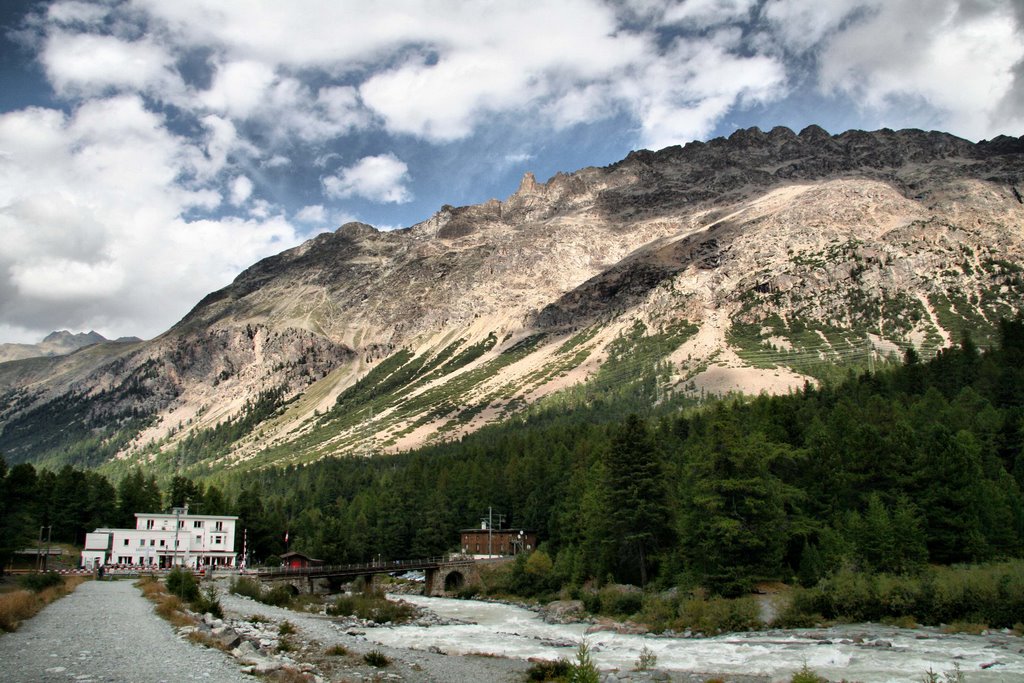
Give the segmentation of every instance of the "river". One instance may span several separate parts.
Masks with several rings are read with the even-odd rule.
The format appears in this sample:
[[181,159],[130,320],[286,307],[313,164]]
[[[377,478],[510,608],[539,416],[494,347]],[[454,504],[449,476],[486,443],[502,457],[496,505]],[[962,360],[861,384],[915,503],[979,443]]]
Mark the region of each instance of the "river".
[[434,647],[452,655],[476,653],[501,655],[516,658],[573,659],[575,647],[584,637],[592,647],[594,660],[601,669],[633,669],[642,647],[647,646],[657,657],[658,669],[697,672],[767,674],[774,680],[785,681],[804,664],[832,680],[846,679],[863,683],[902,683],[921,680],[927,670],[943,673],[959,665],[969,683],[1019,683],[1024,680],[1024,639],[999,632],[984,636],[946,634],[936,629],[903,629],[872,624],[861,624],[818,629],[784,630],[731,634],[710,638],[669,638],[599,632],[585,635],[586,624],[549,625],[531,610],[495,603],[404,595],[399,597],[444,617],[474,622],[466,625],[434,626],[407,626],[367,629],[366,638],[384,645],[425,650]]

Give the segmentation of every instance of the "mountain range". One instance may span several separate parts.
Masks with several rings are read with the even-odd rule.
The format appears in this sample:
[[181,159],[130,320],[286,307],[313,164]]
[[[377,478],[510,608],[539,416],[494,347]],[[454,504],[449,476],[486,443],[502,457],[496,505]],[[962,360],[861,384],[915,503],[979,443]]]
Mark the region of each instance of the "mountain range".
[[[72,333],[66,330],[51,332],[39,344],[30,344],[8,343],[0,344],[0,363],[12,360],[17,360],[42,356],[54,356],[70,354],[77,350],[91,345],[109,341],[102,335],[94,331],[86,333]],[[117,343],[125,343],[141,341],[138,337],[123,337],[113,341]]]
[[990,344],[999,318],[1017,316],[1024,304],[1024,138],[1001,137],[975,144],[944,133],[913,130],[850,131],[834,136],[813,125],[797,134],[787,128],[739,130],[727,138],[635,153],[610,166],[557,175],[543,183],[527,173],[512,196],[472,206],[447,206],[411,228],[387,231],[354,222],[252,265],[228,286],[203,298],[180,322],[154,340],[93,344],[70,354],[0,362],[0,450],[9,461],[93,466],[142,462],[191,473],[407,450],[527,415],[532,410],[594,403],[687,404],[730,393],[777,393],[902,358],[908,348],[925,357],[969,334],[979,346]]

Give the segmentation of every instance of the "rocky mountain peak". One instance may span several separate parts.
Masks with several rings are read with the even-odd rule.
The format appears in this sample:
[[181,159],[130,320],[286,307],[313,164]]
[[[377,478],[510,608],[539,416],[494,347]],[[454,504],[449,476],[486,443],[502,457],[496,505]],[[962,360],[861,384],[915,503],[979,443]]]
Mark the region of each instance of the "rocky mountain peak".
[[336,234],[349,239],[357,239],[375,236],[380,232],[375,227],[365,223],[359,222],[349,222],[340,226],[335,232]]
[[67,330],[61,330],[52,332],[42,339],[43,343],[54,343],[71,344],[79,347],[104,341],[107,339],[95,331],[90,331],[87,333],[72,333]]
[[[981,342],[1003,317],[1024,309],[1024,140],[1002,136],[977,144],[944,133],[915,130],[847,131],[836,136],[811,125],[798,134],[785,127],[740,129],[725,137],[652,151],[638,150],[612,165],[557,174],[544,183],[528,172],[508,198],[470,206],[443,205],[432,217],[408,229],[381,232],[363,223],[351,222],[247,268],[227,287],[204,298],[183,321],[156,340],[110,353],[80,353],[49,366],[9,364],[0,373],[0,423],[18,423],[0,435],[0,451],[27,453],[36,428],[32,410],[75,391],[76,401],[105,401],[75,414],[153,416],[135,442],[118,447],[124,456],[150,442],[170,451],[189,434],[240,417],[259,395],[281,401],[265,424],[216,458],[235,460],[311,459],[379,450],[401,450],[467,433],[572,386],[582,401],[642,379],[661,397],[790,390],[829,373],[827,366],[896,357],[910,345],[925,355],[955,341],[966,328]],[[85,422],[67,428],[101,429]]]

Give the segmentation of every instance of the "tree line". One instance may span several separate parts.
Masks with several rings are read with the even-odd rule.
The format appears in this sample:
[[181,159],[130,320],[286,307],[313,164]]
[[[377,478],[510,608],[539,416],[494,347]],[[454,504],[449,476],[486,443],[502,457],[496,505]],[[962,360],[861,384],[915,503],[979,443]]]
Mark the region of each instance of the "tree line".
[[[535,588],[614,582],[656,586],[701,585],[724,596],[740,593],[758,579],[796,580],[809,586],[842,567],[899,573],[911,572],[927,563],[949,564],[1020,556],[1024,536],[1024,320],[1002,321],[998,346],[982,353],[968,338],[925,363],[909,350],[902,365],[775,397],[737,398],[683,411],[654,404],[625,418],[596,399],[584,406],[544,408],[451,442],[399,455],[362,459],[331,459],[301,467],[271,468],[224,479],[223,489],[178,478],[178,489],[195,487],[195,501],[214,495],[214,503],[202,512],[225,511],[239,515],[254,560],[264,560],[285,551],[284,532],[289,532],[291,548],[332,563],[430,556],[458,548],[458,530],[476,526],[489,506],[505,515],[509,526],[535,529],[551,562]],[[114,502],[112,510],[90,501],[74,521],[124,514],[121,481],[115,498],[99,474],[66,469],[54,474],[29,471],[21,464],[3,473],[4,536],[13,507],[8,487],[25,492],[24,479],[40,481],[42,494],[21,497],[59,518],[56,480],[81,480]],[[155,482],[136,470],[125,490],[131,505],[155,504]],[[132,500],[130,492],[149,491],[150,499]]]

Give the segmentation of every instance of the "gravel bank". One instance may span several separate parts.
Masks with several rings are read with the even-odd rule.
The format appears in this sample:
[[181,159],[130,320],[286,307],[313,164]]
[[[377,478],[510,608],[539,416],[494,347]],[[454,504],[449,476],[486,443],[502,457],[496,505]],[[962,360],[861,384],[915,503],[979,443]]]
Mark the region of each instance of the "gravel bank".
[[[254,615],[269,618],[275,622],[288,621],[296,627],[298,632],[289,638],[302,643],[301,650],[290,654],[294,660],[305,662],[315,661],[319,673],[325,680],[334,681],[404,681],[410,683],[447,683],[478,681],[489,683],[521,683],[530,664],[520,660],[473,656],[451,656],[427,651],[383,646],[369,642],[355,630],[340,628],[328,617],[293,611],[274,607],[228,593],[225,581],[218,581],[221,604],[227,619],[246,619]],[[388,667],[381,669],[371,667],[362,662],[362,655],[372,650],[380,650],[392,661]],[[330,646],[341,645],[351,654],[341,657],[330,657],[323,654]]]
[[210,683],[253,683],[259,679],[242,673],[236,661],[220,651],[193,644],[178,637],[172,626],[155,614],[151,604],[130,581],[85,582],[69,595],[53,603],[22,625],[18,631],[0,636],[1,678],[8,683],[65,683],[69,681],[80,683],[152,683],[186,681],[202,681]]

